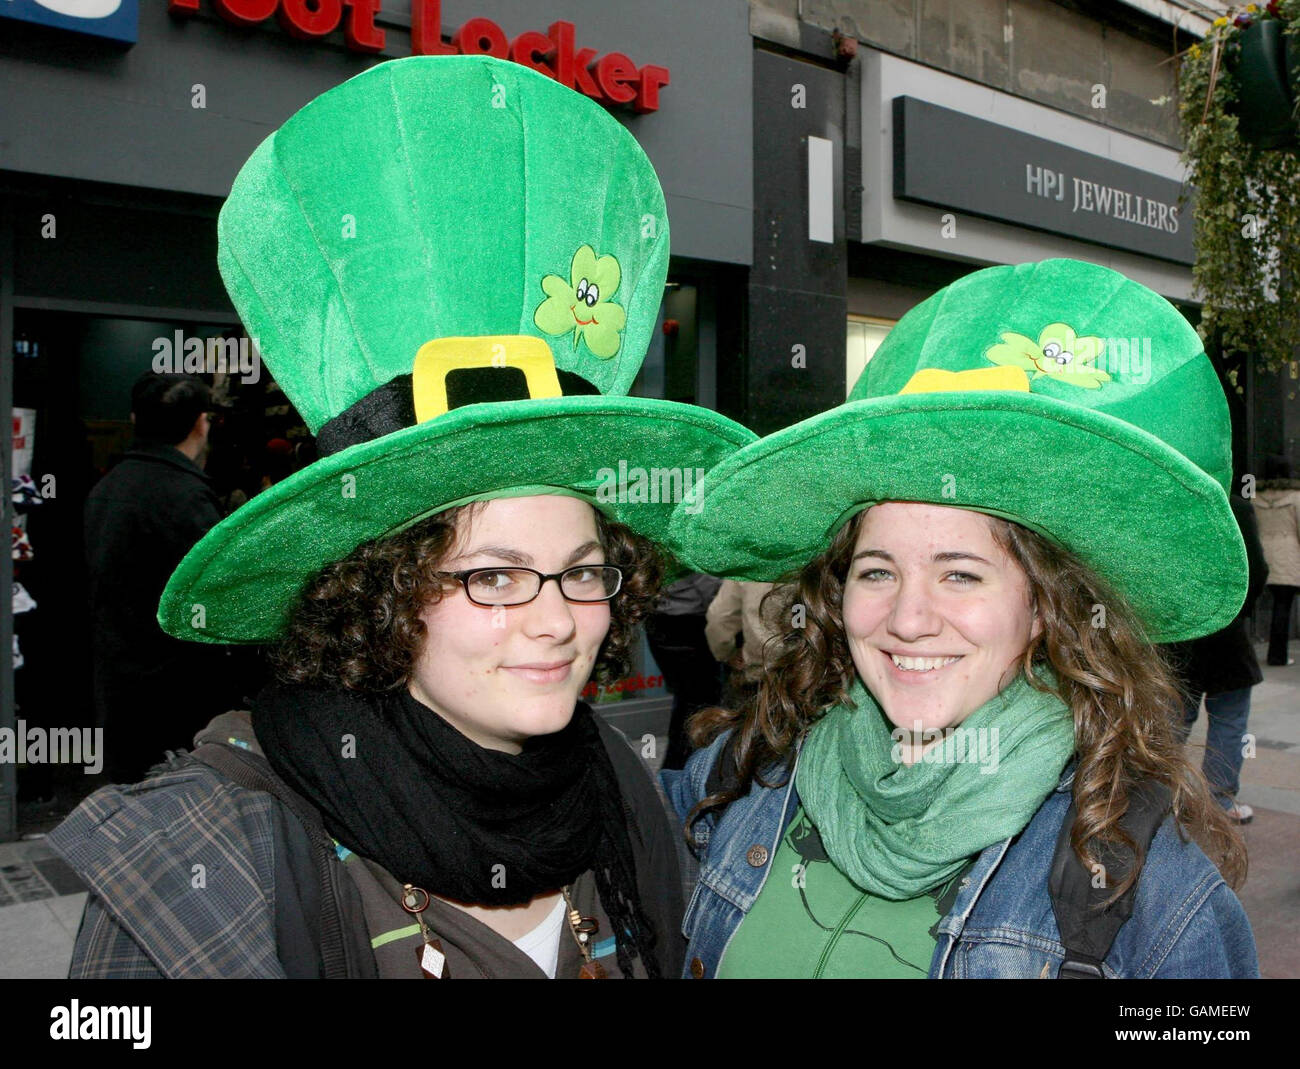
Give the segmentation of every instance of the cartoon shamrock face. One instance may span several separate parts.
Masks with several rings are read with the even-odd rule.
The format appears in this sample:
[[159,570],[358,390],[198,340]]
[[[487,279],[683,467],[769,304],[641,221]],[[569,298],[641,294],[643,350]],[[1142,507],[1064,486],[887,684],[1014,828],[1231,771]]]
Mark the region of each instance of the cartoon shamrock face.
[[1035,372],[1033,379],[1045,375],[1057,381],[1084,388],[1096,389],[1112,378],[1107,372],[1088,366],[1101,355],[1105,344],[1102,338],[1094,336],[1077,336],[1072,328],[1063,323],[1053,323],[1042,329],[1037,342],[1023,335],[1012,332],[1002,332],[1002,342],[988,349],[985,355],[993,364],[1013,366]]
[[534,323],[549,335],[561,335],[573,330],[573,345],[583,340],[594,355],[604,359],[612,358],[620,348],[622,331],[626,322],[625,309],[611,300],[621,282],[621,268],[613,255],[597,256],[591,246],[583,245],[574,253],[569,281],[557,275],[546,275],[542,281],[542,288],[548,297],[535,310]]

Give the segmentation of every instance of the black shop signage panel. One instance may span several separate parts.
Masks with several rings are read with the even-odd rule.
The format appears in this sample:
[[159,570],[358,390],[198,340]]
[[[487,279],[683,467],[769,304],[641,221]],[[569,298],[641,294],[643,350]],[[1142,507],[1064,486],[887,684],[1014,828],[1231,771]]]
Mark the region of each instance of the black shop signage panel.
[[1040,230],[1190,266],[1194,262],[1191,204],[1179,204],[1183,186],[1176,181],[908,96],[893,99],[894,161],[894,197]]

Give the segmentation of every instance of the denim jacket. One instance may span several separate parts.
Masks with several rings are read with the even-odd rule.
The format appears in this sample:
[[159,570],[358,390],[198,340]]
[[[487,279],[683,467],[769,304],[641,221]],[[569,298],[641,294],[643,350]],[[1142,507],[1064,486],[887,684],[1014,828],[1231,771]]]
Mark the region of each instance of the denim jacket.
[[[1070,767],[1020,835],[995,843],[982,851],[963,880],[953,906],[938,927],[939,937],[929,971],[930,978],[1056,978],[1064,954],[1048,891],[1049,872],[1059,832],[1070,802],[1073,771]],[[1183,841],[1168,816],[1151,843],[1138,885],[1131,918],[1120,929],[1102,968],[1107,978],[1259,977],[1255,941],[1243,908],[1214,865],[1194,843]],[[764,787],[754,782],[748,794],[727,806],[720,821],[711,813],[696,823],[693,836],[700,855],[699,878],[685,914],[683,933],[688,941],[685,977],[714,977],[731,938],[762,889],[781,840],[800,804],[793,775],[777,770],[763,779],[778,786]],[[726,740],[725,734],[692,756],[684,770],[664,770],[660,780],[682,820],[705,793],[705,784]]]

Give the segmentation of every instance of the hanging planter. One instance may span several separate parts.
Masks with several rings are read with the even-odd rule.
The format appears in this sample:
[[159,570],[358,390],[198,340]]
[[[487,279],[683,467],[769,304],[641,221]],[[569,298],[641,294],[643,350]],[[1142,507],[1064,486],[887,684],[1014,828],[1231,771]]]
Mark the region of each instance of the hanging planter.
[[1300,90],[1300,0],[1276,0],[1262,9],[1253,3],[1234,16],[1217,18],[1203,41],[1182,53],[1179,71],[1179,114],[1184,141],[1188,188],[1194,188],[1195,295],[1202,303],[1200,335],[1225,350],[1246,353],[1261,368],[1275,371],[1300,357],[1300,240],[1300,137],[1295,116]]
[[1288,83],[1293,102],[1292,117],[1300,127],[1300,22],[1293,19],[1283,34],[1283,42],[1284,58]]
[[1262,149],[1294,149],[1297,145],[1297,129],[1287,68],[1288,64],[1283,31],[1285,24],[1278,19],[1254,19],[1236,33],[1226,47],[1227,70],[1236,83],[1238,129],[1243,140]]

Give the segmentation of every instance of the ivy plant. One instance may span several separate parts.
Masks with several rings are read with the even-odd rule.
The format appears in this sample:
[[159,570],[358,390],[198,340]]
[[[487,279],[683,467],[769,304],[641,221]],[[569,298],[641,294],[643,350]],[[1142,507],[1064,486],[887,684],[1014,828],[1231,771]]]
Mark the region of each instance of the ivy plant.
[[[1287,35],[1300,35],[1300,0],[1276,0],[1265,7],[1250,3],[1241,13],[1217,19],[1205,39],[1182,54],[1179,72],[1179,108],[1189,183],[1197,189],[1194,217],[1195,262],[1193,270],[1196,294],[1202,302],[1201,337],[1216,340],[1225,349],[1252,354],[1259,367],[1273,372],[1296,360],[1300,350],[1300,153],[1290,150],[1262,150],[1243,140],[1238,131],[1236,79],[1233,72],[1242,31],[1256,19],[1282,20]],[[1300,84],[1292,84],[1293,99],[1300,100]]]

